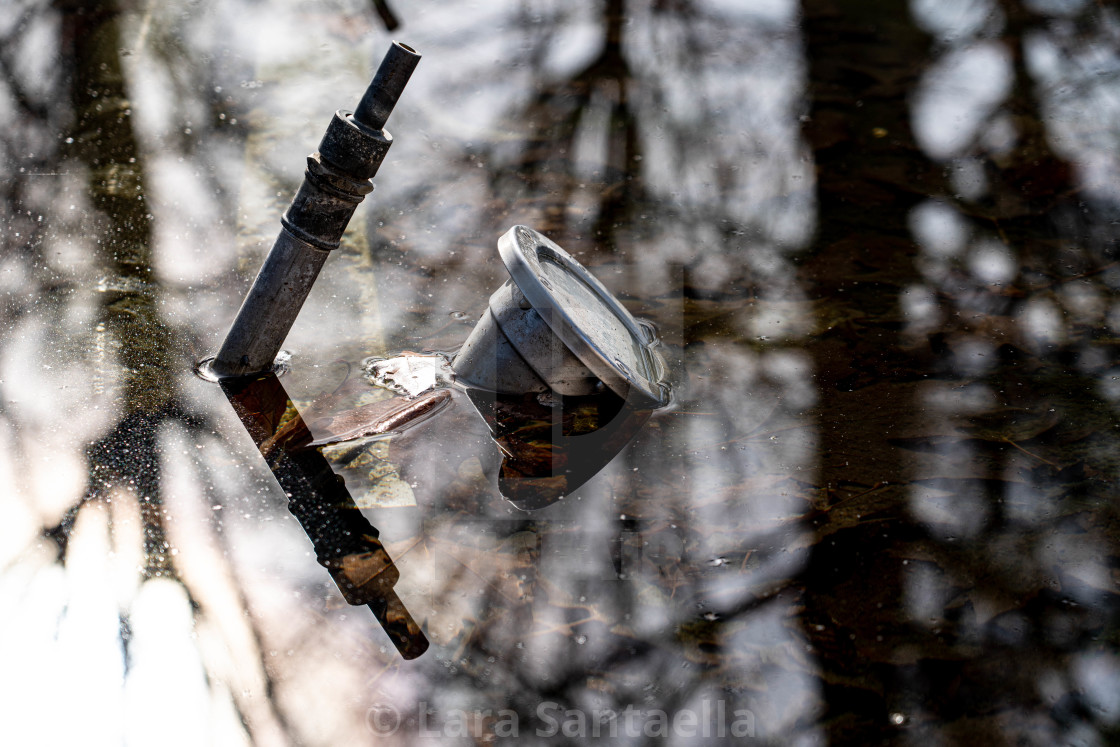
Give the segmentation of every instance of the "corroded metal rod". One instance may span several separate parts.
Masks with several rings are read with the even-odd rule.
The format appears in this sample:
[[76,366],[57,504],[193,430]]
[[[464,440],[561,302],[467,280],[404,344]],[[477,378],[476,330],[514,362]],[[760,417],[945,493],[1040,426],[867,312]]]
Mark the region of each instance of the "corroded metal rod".
[[308,157],[304,181],[283,217],[281,231],[251,287],[210,369],[219,377],[243,376],[270,369],[330,251],[338,247],[343,233],[358,204],[374,189],[371,180],[378,170],[393,140],[383,127],[421,56],[409,47],[394,41],[354,113],[337,110],[315,153]]
[[374,78],[355,110],[353,116],[355,120],[371,129],[378,130],[382,129],[418,62],[419,56],[411,47],[395,42],[379,66]]

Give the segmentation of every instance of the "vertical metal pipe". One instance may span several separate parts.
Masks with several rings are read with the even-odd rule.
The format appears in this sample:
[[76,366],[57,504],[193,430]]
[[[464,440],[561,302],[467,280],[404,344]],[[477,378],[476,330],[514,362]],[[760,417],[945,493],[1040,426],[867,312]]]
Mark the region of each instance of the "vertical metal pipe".
[[342,110],[336,112],[316,152],[308,157],[304,181],[283,217],[281,231],[247,295],[210,369],[219,377],[248,375],[270,369],[329,252],[336,248],[358,204],[374,189],[370,181],[380,166],[393,139],[383,127],[421,57],[412,48],[394,41],[354,113]]

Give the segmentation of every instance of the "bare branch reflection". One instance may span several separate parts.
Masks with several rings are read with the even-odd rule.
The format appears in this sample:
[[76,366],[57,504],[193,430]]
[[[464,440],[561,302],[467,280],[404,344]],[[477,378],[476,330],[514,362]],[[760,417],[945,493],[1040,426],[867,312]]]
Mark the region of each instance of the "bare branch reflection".
[[[366,2],[83,3],[14,1],[0,19],[0,159],[10,176],[0,191],[0,615],[8,742],[55,724],[61,738],[286,744],[416,743],[423,713],[442,741],[502,741],[495,712],[514,711],[524,740],[586,742],[577,733],[643,713],[631,742],[662,742],[657,719],[750,712],[758,742],[1110,744],[1120,723],[1116,509],[1120,304],[1116,248],[1120,21],[1112,4],[1087,0],[766,0],[640,0],[392,3],[403,38],[426,55],[390,125],[396,141],[362,214],[331,258],[288,339],[295,364],[283,380],[294,409],[330,401],[353,415],[379,398],[356,364],[367,356],[455,349],[505,274],[493,244],[514,223],[541,229],[575,255],[635,313],[657,323],[676,371],[675,396],[620,456],[576,493],[541,511],[521,513],[494,490],[494,446],[483,423],[459,402],[391,440],[319,444],[401,571],[396,588],[433,643],[423,657],[404,663],[366,610],[347,607],[286,508],[288,498],[218,390],[190,375],[233,315],[326,118],[362,90],[387,22],[383,4]],[[585,715],[548,737],[535,732],[566,712]],[[668,734],[683,743],[746,742],[749,738]],[[392,707],[404,718],[392,736],[373,732]]]
[[[907,688],[929,719],[972,714],[991,738],[1022,739],[1030,728],[1047,741],[1109,739],[1115,719],[1092,715],[1100,682],[1120,682],[1120,668],[1095,642],[1103,631],[1114,630],[1118,596],[1105,559],[1117,555],[1117,538],[1106,530],[1116,513],[1107,497],[1117,476],[1114,458],[1116,417],[1103,384],[1117,364],[1107,338],[1106,314],[1117,292],[1112,274],[1116,239],[1106,230],[1120,206],[1116,191],[1091,175],[1116,166],[1095,124],[1083,119],[1071,129],[1071,113],[1055,105],[1071,90],[1078,90],[1079,106],[1101,104],[1090,116],[1106,122],[1110,83],[1075,62],[1080,57],[1115,63],[1108,12],[1086,3],[1041,10],[1028,3],[972,3],[993,22],[986,27],[952,30],[952,15],[928,6],[920,16],[929,29],[944,34],[939,72],[928,74],[919,90],[913,117],[925,151],[950,167],[948,188],[916,206],[910,216],[921,275],[903,296],[910,343],[931,353],[936,378],[921,389],[919,402],[930,418],[929,433],[902,445],[915,452],[909,509],[928,534],[906,590],[911,619],[956,652],[982,647],[940,674],[988,684],[988,693],[967,703],[935,694],[934,662],[922,664]],[[965,127],[950,127],[936,101],[950,95],[971,109]],[[1022,650],[1031,650],[1031,667],[1011,668]],[[1075,52],[1066,45],[1073,36],[1085,45]],[[1002,708],[1016,714],[1008,720],[994,715]]]

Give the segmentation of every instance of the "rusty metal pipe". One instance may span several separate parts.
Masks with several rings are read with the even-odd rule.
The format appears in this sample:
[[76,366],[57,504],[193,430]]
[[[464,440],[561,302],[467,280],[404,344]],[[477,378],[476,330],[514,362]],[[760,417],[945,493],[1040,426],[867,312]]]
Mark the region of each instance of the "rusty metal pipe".
[[242,376],[270,370],[330,251],[338,247],[342,236],[358,204],[373,190],[372,177],[376,174],[393,140],[383,127],[421,56],[410,47],[394,41],[354,113],[337,110],[319,145],[318,151],[308,157],[306,175],[293,201],[281,219],[282,229],[253,283],[210,369],[218,377]]

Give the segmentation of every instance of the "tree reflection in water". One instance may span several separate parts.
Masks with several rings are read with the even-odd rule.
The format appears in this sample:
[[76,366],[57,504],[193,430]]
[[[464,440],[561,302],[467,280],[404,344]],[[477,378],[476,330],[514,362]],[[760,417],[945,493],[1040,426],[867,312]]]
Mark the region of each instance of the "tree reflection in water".
[[[533,39],[513,75],[518,82],[489,142],[470,141],[468,163],[483,175],[457,177],[485,190],[484,213],[465,219],[444,208],[467,200],[462,182],[436,178],[425,183],[424,210],[398,219],[391,204],[374,220],[396,220],[392,239],[375,243],[374,255],[384,263],[412,264],[409,296],[439,295],[418,325],[440,339],[438,308],[465,303],[463,289],[441,284],[448,277],[482,278],[466,287],[489,288],[493,235],[515,222],[545,230],[607,282],[645,300],[631,308],[657,322],[690,373],[679,384],[679,410],[653,419],[634,447],[586,489],[546,512],[482,527],[476,517],[487,503],[457,487],[453,496],[417,492],[427,514],[416,536],[434,559],[430,636],[451,651],[433,709],[468,711],[499,703],[534,725],[541,701],[616,713],[651,702],[671,712],[721,700],[728,710],[751,708],[774,732],[802,728],[811,733],[815,687],[803,664],[797,622],[787,624],[795,598],[782,592],[803,557],[782,549],[807,534],[795,521],[800,487],[779,487],[794,469],[810,470],[811,431],[800,412],[812,400],[797,342],[808,326],[789,255],[808,239],[811,175],[796,137],[799,76],[796,35],[777,17],[692,4],[606,3],[593,12],[544,3],[525,6],[514,40]],[[447,87],[486,85],[467,67],[448,71]],[[443,240],[449,250],[431,263],[448,267],[427,277],[427,244]],[[773,691],[753,693],[745,684],[764,671],[773,675]],[[432,474],[423,468],[402,472],[409,480]]]
[[[287,731],[281,711],[246,696],[251,689],[266,691],[271,687],[253,622],[242,616],[246,601],[227,574],[207,574],[183,566],[171,539],[164,470],[169,443],[201,448],[214,423],[184,398],[179,387],[191,332],[163,322],[164,294],[155,267],[153,219],[143,159],[133,129],[133,106],[122,67],[121,11],[111,2],[96,4],[60,2],[49,8],[31,5],[12,35],[50,36],[61,53],[41,79],[21,77],[18,64],[9,60],[7,81],[27,113],[37,117],[31,136],[42,139],[33,172],[15,182],[9,204],[19,205],[32,229],[26,266],[38,271],[41,291],[69,293],[77,303],[51,304],[56,349],[78,389],[89,391],[102,433],[85,446],[86,485],[78,502],[61,508],[61,519],[44,527],[42,536],[53,540],[70,584],[80,585],[59,612],[56,635],[64,657],[60,691],[68,701],[69,688],[94,690],[82,729],[108,735],[120,728],[120,719],[128,718],[127,732],[160,719],[159,729],[179,729],[203,741],[207,723],[198,719],[210,706],[205,670],[220,666],[221,658],[203,658],[197,650],[192,629],[212,627],[238,651],[226,658],[246,690],[225,692],[225,703],[255,738],[278,739]],[[47,176],[83,209],[79,215],[58,215],[58,189],[43,188]],[[29,78],[38,87],[46,83],[51,105],[39,105],[18,87]],[[73,262],[83,271],[78,281],[96,277],[96,287],[79,287],[67,276]],[[22,675],[43,662],[22,661],[13,669]],[[26,47],[5,44],[5,50],[26,54]],[[206,538],[221,545],[220,532]],[[92,425],[78,422],[78,434]],[[52,576],[43,568],[41,584]],[[55,105],[68,99],[70,108]]]
[[[257,220],[271,232],[309,144],[259,134],[274,125],[319,134],[310,99],[280,101],[282,89],[332,88],[344,79],[316,46],[291,40],[324,26],[342,48],[375,26],[371,7],[232,4],[94,12],[77,4],[23,4],[1,21],[3,159],[25,170],[5,184],[2,393],[5,481],[4,592],[24,610],[0,652],[28,694],[60,691],[87,731],[113,733],[118,713],[147,737],[207,712],[214,730],[264,742],[350,743],[368,737],[370,709],[391,705],[411,716],[422,700],[438,725],[451,713],[513,708],[530,736],[542,702],[582,711],[750,709],[760,735],[774,742],[1109,741],[1117,726],[1115,481],[1117,275],[1115,270],[1117,15],[1106,3],[984,0],[735,4],[681,0],[612,0],[581,7],[537,1],[484,7],[393,6],[425,62],[402,106],[397,144],[368,216],[330,262],[291,339],[317,377],[285,379],[296,400],[334,391],[335,358],[459,344],[502,273],[492,242],[514,222],[543,229],[663,332],[678,366],[675,408],[655,416],[630,449],[577,494],[539,513],[518,514],[493,493],[476,450],[486,431],[455,407],[387,447],[415,506],[366,508],[402,573],[397,588],[434,643],[420,660],[400,663],[368,616],[346,622],[302,538],[282,527],[285,501],[220,397],[185,373],[208,349],[260,257],[238,266],[228,250],[236,226],[251,245]],[[245,51],[248,18],[271,29],[259,52]],[[480,715],[470,728],[483,739],[496,725]],[[60,659],[57,673],[41,674],[44,650]],[[419,736],[415,720],[392,737],[402,743]],[[31,49],[59,47],[59,65]],[[260,570],[283,556],[290,572]],[[252,69],[257,54],[280,73]]]
[[[902,444],[914,452],[908,509],[925,529],[914,550],[904,589],[912,624],[926,632],[934,652],[904,670],[903,689],[914,713],[935,721],[971,717],[970,731],[994,738],[1056,741],[1114,739],[1118,714],[1101,696],[1120,683],[1114,648],[1117,614],[1115,508],[1117,414],[1108,383],[1117,364],[1109,309],[1116,304],[1115,234],[1107,229],[1120,213],[1114,127],[1116,56],[1116,13],[1087,3],[1024,4],[1003,0],[970,4],[984,25],[953,29],[953,15],[927,5],[922,22],[942,39],[933,68],[919,87],[914,112],[925,152],[948,168],[949,183],[911,210],[910,223],[920,250],[915,262],[921,273],[904,297],[907,341],[931,357],[932,380],[920,390],[917,403],[929,418],[926,437]],[[926,102],[948,96],[967,99],[980,111],[945,144],[936,135],[945,126]],[[993,98],[975,94],[986,82],[967,79],[968,61],[988,57],[984,77],[1003,81]],[[1061,105],[1076,90],[1077,107]]]

